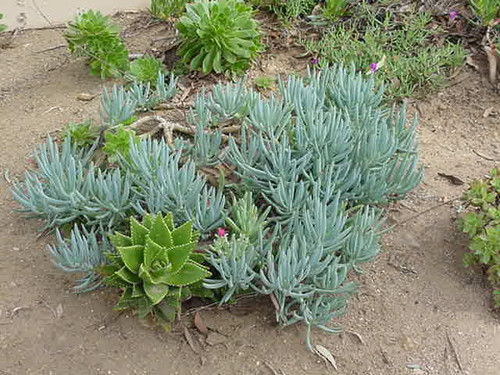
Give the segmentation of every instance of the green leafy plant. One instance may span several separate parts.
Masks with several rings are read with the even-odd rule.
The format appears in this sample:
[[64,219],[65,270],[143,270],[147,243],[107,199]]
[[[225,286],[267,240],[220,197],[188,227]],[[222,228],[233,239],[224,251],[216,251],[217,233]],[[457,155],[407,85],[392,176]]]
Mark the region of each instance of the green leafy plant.
[[253,82],[256,88],[257,88],[261,90],[270,90],[274,88],[276,83],[276,79],[275,77],[265,76],[259,76],[255,78],[254,78]]
[[499,17],[500,9],[500,0],[470,0],[470,4],[471,4],[475,14],[479,17],[483,25],[486,26],[490,24],[494,20]]
[[99,127],[94,125],[93,125],[91,121],[85,121],[87,122],[77,123],[71,122],[64,127],[63,132],[63,138],[69,138],[75,143],[77,147],[87,147],[92,145],[96,141],[99,136]]
[[156,84],[158,77],[159,72],[165,73],[163,66],[161,61],[153,57],[148,56],[139,58],[131,62],[130,67],[130,71],[129,80],[134,81],[148,83],[154,88]]
[[[2,32],[6,30],[7,28],[7,26],[3,24],[0,24],[0,32]],[[4,14],[0,13],[0,20],[4,18]]]
[[500,169],[493,169],[488,178],[474,181],[464,195],[463,199],[466,205],[472,207],[472,211],[465,214],[458,220],[458,224],[462,231],[468,235],[470,240],[469,247],[471,252],[464,255],[464,265],[468,267],[473,265],[480,264],[487,268],[488,277],[494,288],[493,294],[496,305],[500,308]]
[[129,157],[129,152],[131,143],[138,142],[139,138],[131,131],[126,130],[124,126],[121,126],[112,131],[110,130],[105,132],[104,135],[105,142],[102,150],[107,156],[109,163],[115,163],[119,161],[120,156],[126,159]]
[[239,74],[243,72],[250,66],[250,62],[257,54],[261,48],[260,40],[261,36],[257,22],[252,17],[254,13],[251,7],[237,0],[224,0],[212,1],[201,0],[186,5],[186,12],[180,19],[177,26],[182,38],[182,42],[178,52],[184,64],[188,65],[193,70],[200,70],[205,74],[209,74],[212,70],[218,73],[226,72]]
[[128,52],[124,44],[119,35],[119,30],[117,26],[112,23],[109,17],[103,15],[98,11],[89,10],[89,11],[79,14],[73,22],[68,24],[68,29],[63,33],[70,51],[77,56],[82,56],[88,58],[91,71],[92,74],[99,75],[103,78],[108,77],[117,77],[122,75],[128,68]]
[[348,10],[348,7],[352,1],[348,0],[326,0],[325,3],[324,8],[322,12],[322,16],[329,21],[335,21],[346,14]]
[[461,65],[465,56],[465,52],[460,44],[445,42],[444,46],[433,46],[430,39],[439,33],[439,29],[427,28],[432,18],[429,14],[419,13],[410,17],[403,23],[399,25],[394,23],[388,15],[382,23],[375,18],[370,16],[368,25],[364,30],[354,26],[339,25],[329,30],[320,41],[303,41],[305,48],[318,58],[320,66],[325,66],[331,63],[342,63],[353,64],[357,69],[375,77],[378,84],[384,84],[387,88],[386,93],[389,98],[395,99],[408,97],[412,96],[415,92],[420,93],[443,85],[446,81],[446,74],[452,68]]
[[188,0],[151,0],[150,9],[150,13],[156,18],[163,20],[168,20],[172,18],[178,17],[184,10]]
[[107,276],[104,280],[105,284],[122,287],[123,291],[121,298],[116,306],[117,310],[132,308],[137,309],[139,319],[144,319],[151,314],[158,323],[168,330],[175,317],[176,313],[180,308],[180,303],[201,288],[198,282],[211,275],[208,269],[199,263],[203,261],[203,256],[194,252],[200,234],[193,229],[191,221],[175,228],[172,214],[146,215],[140,224],[133,216],[130,220],[130,237],[118,232],[110,236],[111,243],[116,247],[116,253],[107,253],[111,265],[105,266],[100,270]]

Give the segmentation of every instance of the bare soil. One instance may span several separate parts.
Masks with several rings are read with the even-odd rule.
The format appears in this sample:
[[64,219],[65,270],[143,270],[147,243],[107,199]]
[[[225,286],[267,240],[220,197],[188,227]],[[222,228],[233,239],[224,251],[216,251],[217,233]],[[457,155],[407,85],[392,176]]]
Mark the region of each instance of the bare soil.
[[[103,290],[77,296],[70,291],[74,277],[57,270],[51,263],[45,247],[50,238],[37,238],[40,223],[35,220],[28,221],[18,212],[9,192],[10,181],[23,178],[23,171],[31,166],[30,151],[48,134],[70,122],[98,116],[98,98],[85,102],[77,99],[80,93],[98,94],[107,82],[91,76],[84,62],[71,57],[65,48],[45,49],[65,44],[59,30],[22,31],[7,49],[0,50],[0,167],[4,177],[0,177],[0,242],[2,249],[0,264],[0,374],[18,375],[23,374],[222,374],[328,374],[336,372],[305,348],[303,326],[281,329],[275,326],[272,305],[268,299],[243,300],[231,308],[209,309],[199,313],[211,332],[207,339],[193,327],[193,316],[184,316],[171,333],[140,325],[131,314],[116,315],[112,310],[117,297],[113,291]],[[384,237],[384,249],[373,264],[366,265],[359,279],[359,294],[350,301],[348,312],[340,321],[347,332],[338,335],[315,332],[314,341],[330,350],[335,357],[340,374],[366,375],[439,374],[500,375],[500,333],[498,316],[491,307],[490,290],[480,269],[463,269],[461,258],[466,249],[466,239],[455,229],[454,220],[460,207],[457,199],[470,181],[484,175],[500,161],[500,100],[483,77],[465,69],[448,88],[412,105],[411,109],[419,113],[420,152],[427,169],[424,182],[402,203],[391,208],[388,213],[390,223],[399,223],[429,208],[433,209],[398,226]],[[143,52],[149,48],[149,41],[168,33],[162,25],[149,25],[140,17],[123,14],[119,17],[125,25],[135,24],[134,28],[124,30],[131,52]],[[259,68],[266,75],[299,71],[306,62],[295,58],[297,52],[273,51]],[[437,174],[452,174],[467,183],[458,187]],[[186,339],[185,327],[191,340],[191,346]]]

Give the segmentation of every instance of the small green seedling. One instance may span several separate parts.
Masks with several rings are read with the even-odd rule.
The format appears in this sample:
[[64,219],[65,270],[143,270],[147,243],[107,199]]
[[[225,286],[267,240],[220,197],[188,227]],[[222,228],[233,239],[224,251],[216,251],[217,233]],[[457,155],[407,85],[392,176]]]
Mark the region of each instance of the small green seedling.
[[[8,27],[4,24],[0,24],[0,32],[2,32],[6,30],[7,28]],[[0,13],[0,20],[4,18],[4,14]]]
[[276,83],[276,79],[275,77],[267,76],[260,76],[255,78],[253,82],[254,82],[255,87],[260,90],[266,91],[270,90],[274,88]]

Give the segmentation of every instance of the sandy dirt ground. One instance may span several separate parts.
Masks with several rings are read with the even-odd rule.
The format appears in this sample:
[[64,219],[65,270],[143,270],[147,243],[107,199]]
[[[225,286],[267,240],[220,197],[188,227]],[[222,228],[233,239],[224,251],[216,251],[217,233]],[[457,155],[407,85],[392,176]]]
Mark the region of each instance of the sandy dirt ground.
[[[185,316],[171,333],[143,326],[130,314],[117,315],[111,310],[116,300],[116,292],[105,290],[77,296],[70,291],[74,277],[61,272],[52,265],[45,247],[50,238],[37,238],[39,222],[25,219],[13,210],[16,206],[9,193],[10,181],[23,178],[23,171],[31,166],[30,152],[48,133],[61,128],[69,122],[98,116],[98,100],[79,101],[80,93],[98,94],[106,82],[91,76],[83,61],[72,58],[66,50],[59,30],[39,30],[20,33],[8,48],[0,50],[0,169],[4,175],[0,180],[0,375],[43,374],[49,375],[86,374],[198,374],[227,375],[246,374],[279,375],[312,374],[393,375],[451,374],[500,375],[500,320],[491,307],[490,291],[481,270],[463,268],[461,258],[466,249],[466,238],[455,229],[454,220],[460,207],[459,197],[470,181],[483,175],[500,162],[500,100],[482,76],[466,69],[455,78],[450,87],[413,104],[411,109],[420,113],[419,136],[421,157],[426,166],[425,180],[406,200],[388,210],[389,223],[402,223],[384,237],[384,249],[373,264],[366,265],[359,279],[359,294],[350,300],[348,312],[340,321],[346,331],[338,336],[315,332],[315,342],[328,348],[335,357],[338,367],[337,372],[306,350],[302,326],[283,329],[275,326],[272,305],[268,299],[244,300],[232,307],[201,311],[201,316],[211,333],[205,338],[194,329],[192,316]],[[304,64],[290,55],[274,54],[262,64],[263,71],[271,74],[289,72]],[[125,33],[131,52],[142,52],[150,46],[146,39],[160,38],[164,30],[154,25],[143,32]],[[453,185],[437,173],[453,174],[466,182],[463,186]],[[406,219],[433,207],[429,211],[404,223]],[[185,328],[192,339],[191,347],[186,340]]]

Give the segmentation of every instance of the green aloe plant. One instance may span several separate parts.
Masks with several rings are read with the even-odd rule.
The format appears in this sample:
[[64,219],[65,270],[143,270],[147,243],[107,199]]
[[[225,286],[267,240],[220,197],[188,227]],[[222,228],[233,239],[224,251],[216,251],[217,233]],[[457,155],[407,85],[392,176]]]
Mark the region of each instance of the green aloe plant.
[[203,260],[203,256],[194,252],[200,234],[194,230],[191,222],[187,222],[176,228],[174,226],[173,216],[169,213],[164,218],[161,214],[153,215],[149,214],[144,217],[141,224],[133,216],[130,220],[130,237],[118,232],[110,236],[111,243],[115,246],[116,252],[107,254],[111,264],[103,267],[102,272],[107,276],[103,282],[120,287],[124,290],[115,310],[131,308],[137,309],[139,318],[143,319],[152,315],[158,324],[162,325],[165,329],[169,329],[182,300],[187,298],[193,294],[207,296],[201,285],[201,281],[211,275],[207,268],[200,264]]

